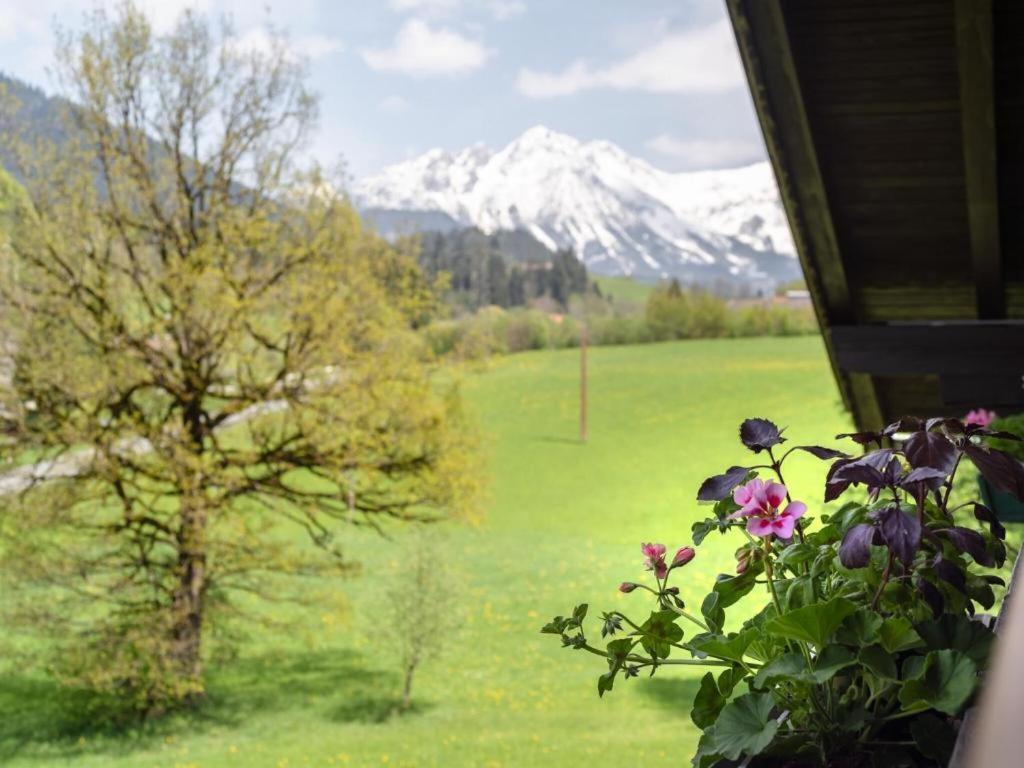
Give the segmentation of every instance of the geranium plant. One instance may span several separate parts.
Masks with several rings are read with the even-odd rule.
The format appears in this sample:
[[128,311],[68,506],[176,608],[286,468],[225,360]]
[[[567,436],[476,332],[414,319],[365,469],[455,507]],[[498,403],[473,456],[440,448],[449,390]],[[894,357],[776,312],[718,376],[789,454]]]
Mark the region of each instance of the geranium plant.
[[[754,766],[855,768],[946,765],[963,714],[985,668],[994,634],[975,613],[992,608],[1003,579],[993,571],[1005,563],[1004,527],[983,503],[952,498],[953,479],[966,458],[995,487],[1024,497],[1024,465],[988,445],[989,439],[1014,439],[1013,435],[959,420],[906,418],[880,431],[845,434],[867,452],[857,456],[810,444],[785,448],[782,430],[766,419],[749,419],[740,426],[740,441],[756,458],[705,480],[696,499],[713,504],[713,514],[691,527],[695,547],[714,531],[739,538],[735,574],[721,575],[696,612],[689,608],[677,573],[695,559],[693,547],[682,547],[669,562],[664,544],[643,544],[642,552],[651,583],[623,582],[620,591],[647,595],[654,607],[639,618],[616,610],[600,614],[600,641],[587,626],[588,605],[578,605],[568,617],[556,617],[541,630],[559,636],[564,646],[602,657],[605,663],[597,682],[598,694],[611,692],[618,680],[677,666],[706,666],[690,714],[702,734],[693,764],[699,768],[742,760]],[[802,455],[830,462],[822,502],[813,517],[806,497],[796,498],[783,477],[789,461]],[[745,599],[747,619],[737,626],[725,614]]]

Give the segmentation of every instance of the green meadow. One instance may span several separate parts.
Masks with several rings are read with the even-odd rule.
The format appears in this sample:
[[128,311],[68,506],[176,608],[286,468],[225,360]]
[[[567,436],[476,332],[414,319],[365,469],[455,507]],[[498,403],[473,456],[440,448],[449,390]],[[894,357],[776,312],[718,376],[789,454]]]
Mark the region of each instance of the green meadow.
[[[8,663],[0,680],[0,763],[11,766],[298,768],[304,766],[474,766],[685,765],[695,745],[696,732],[687,714],[698,676],[691,672],[630,680],[600,701],[595,690],[601,660],[560,648],[557,639],[537,632],[545,621],[585,600],[598,609],[632,605],[637,614],[647,606],[641,594],[620,595],[618,582],[643,579],[639,543],[662,540],[671,549],[690,542],[690,524],[707,512],[693,501],[701,479],[745,458],[736,429],[745,416],[764,416],[784,425],[793,440],[819,442],[849,427],[819,338],[705,340],[590,350],[590,438],[585,445],[577,440],[578,351],[544,351],[501,358],[465,374],[464,395],[481,431],[489,476],[484,515],[476,525],[449,526],[442,545],[451,568],[458,620],[442,658],[423,668],[416,681],[413,711],[392,716],[400,682],[395,660],[379,651],[381,600],[396,562],[396,542],[368,533],[355,534],[347,551],[363,565],[359,576],[320,586],[344,597],[341,609],[333,600],[320,611],[290,612],[297,622],[285,631],[255,630],[242,642],[237,656],[211,666],[208,703],[196,713],[126,730],[104,728],[43,676]],[[676,581],[687,601],[697,605],[717,573],[732,570],[732,551],[739,543],[713,535]],[[824,466],[803,454],[789,465],[787,478],[798,496],[813,504],[820,497]]]
[[656,287],[656,283],[642,282],[629,277],[615,276],[599,276],[593,276],[593,281],[597,284],[603,295],[611,297],[616,302],[622,304],[633,304],[643,306],[652,290]]

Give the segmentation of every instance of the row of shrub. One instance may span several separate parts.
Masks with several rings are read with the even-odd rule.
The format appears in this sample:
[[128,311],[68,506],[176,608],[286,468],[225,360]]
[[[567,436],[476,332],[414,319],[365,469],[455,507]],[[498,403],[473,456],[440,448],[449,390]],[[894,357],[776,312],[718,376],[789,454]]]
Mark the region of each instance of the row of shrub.
[[[617,345],[647,343],[675,339],[805,335],[819,332],[811,308],[796,308],[763,304],[735,307],[708,295],[691,304],[689,310],[664,313],[653,312],[649,301],[647,311],[621,313],[587,314],[588,343],[594,345]],[[423,330],[435,354],[445,356],[452,355],[462,359],[478,359],[492,355],[541,349],[579,346],[583,322],[574,314],[559,315],[549,314],[537,309],[487,307],[473,314],[433,322]]]

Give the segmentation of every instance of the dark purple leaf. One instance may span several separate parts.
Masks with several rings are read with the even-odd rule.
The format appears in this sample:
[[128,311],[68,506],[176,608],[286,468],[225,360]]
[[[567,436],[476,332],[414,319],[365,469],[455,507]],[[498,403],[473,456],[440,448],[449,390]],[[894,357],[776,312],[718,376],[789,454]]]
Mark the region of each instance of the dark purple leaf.
[[969,443],[964,446],[965,453],[975,465],[986,481],[996,488],[1011,494],[1020,501],[1024,501],[1024,465],[1007,453],[994,449],[989,449]]
[[881,534],[883,540],[895,557],[909,567],[912,563],[921,541],[921,526],[917,518],[904,512],[897,506],[891,506],[879,512],[876,516]]
[[885,427],[882,431],[882,435],[889,437],[900,432],[915,432],[922,429],[922,421],[916,417],[906,416],[901,418],[897,421]]
[[771,421],[759,418],[745,420],[740,426],[740,439],[745,446],[755,453],[760,452],[785,441],[781,436],[781,430]]
[[848,454],[841,451],[836,450],[819,446],[797,446],[794,450],[801,450],[810,453],[819,459],[826,460],[840,458],[849,458]]
[[750,470],[746,467],[732,466],[725,473],[707,478],[698,489],[697,501],[719,501],[727,497],[746,477]]
[[888,448],[874,450],[864,455],[855,460],[855,463],[873,467],[881,473],[889,463],[893,456],[893,450]]
[[899,486],[907,491],[919,502],[927,496],[928,492],[936,490],[941,487],[946,477],[946,473],[932,467],[919,467],[912,470],[899,481]]
[[980,503],[974,503],[974,517],[978,520],[989,524],[989,528],[992,535],[1001,540],[1005,540],[1006,534],[1006,530],[993,511],[986,506]]
[[853,526],[845,534],[839,549],[839,557],[843,566],[847,568],[859,568],[864,567],[870,562],[870,546],[876,542],[878,532],[875,525],[866,523]]
[[942,541],[937,534],[926,526],[922,528],[922,539],[926,540],[933,545],[935,549],[941,551],[943,545]]
[[884,477],[881,471],[872,466],[856,461],[842,467],[834,474],[832,482],[841,482],[867,485],[870,488],[876,488],[884,485]]
[[980,428],[977,432],[985,436],[1004,440],[1017,441],[1021,441],[1022,437],[1016,434],[999,430],[990,430],[986,428]]
[[940,433],[921,430],[915,433],[904,443],[904,452],[912,468],[929,467],[941,470],[947,475],[951,472],[956,461],[957,453],[956,448],[950,440]]
[[963,422],[956,418],[940,417],[929,418],[925,423],[924,429],[929,431],[940,425],[950,434],[959,435],[964,432],[964,426]]
[[839,459],[831,465],[827,473],[826,478],[824,501],[827,503],[836,499],[852,484],[848,481],[838,480],[834,477],[843,467],[855,460],[853,459]]
[[962,527],[952,527],[939,532],[950,540],[958,551],[969,554],[980,565],[987,567],[995,566],[994,559],[985,546],[984,537],[976,531]]
[[882,471],[891,458],[893,453],[891,449],[879,449],[856,459],[839,459],[830,468],[826,478],[825,501],[829,502],[837,498],[853,483],[865,483],[871,488],[876,488],[880,486],[883,478]]
[[893,487],[898,484],[903,475],[902,467],[898,459],[892,458],[886,466],[883,475],[883,484],[889,487]]
[[900,486],[906,486],[923,482],[929,485],[933,490],[941,486],[947,476],[942,470],[927,466],[912,469],[906,476],[901,479]]
[[934,563],[934,570],[937,576],[951,585],[959,591],[966,594],[966,578],[962,570],[955,564],[939,556]]
[[933,613],[934,618],[941,616],[944,608],[944,598],[937,588],[925,579],[919,578],[916,585],[918,590],[924,599],[929,605]]
[[843,433],[836,435],[836,439],[848,438],[861,445],[867,445],[873,442],[881,443],[882,437],[881,433],[866,431],[864,432]]

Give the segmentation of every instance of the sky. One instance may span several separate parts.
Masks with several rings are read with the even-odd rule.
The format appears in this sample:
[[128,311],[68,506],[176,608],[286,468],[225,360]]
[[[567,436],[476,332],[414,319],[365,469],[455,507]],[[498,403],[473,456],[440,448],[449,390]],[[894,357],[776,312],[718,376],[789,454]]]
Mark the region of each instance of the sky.
[[[286,33],[291,50],[308,61],[311,87],[320,95],[320,120],[309,151],[327,165],[341,159],[356,179],[436,147],[454,151],[479,141],[497,149],[538,123],[584,140],[607,139],[663,169],[676,171],[740,166],[764,159],[765,152],[722,0],[266,0],[137,0],[159,31],[169,29],[182,7],[191,7],[214,18],[230,17],[240,38],[257,46],[266,39],[268,24]],[[0,0],[0,70],[53,92],[52,61],[55,25],[74,28],[88,10],[111,3],[94,0]]]

